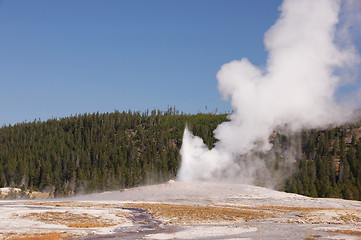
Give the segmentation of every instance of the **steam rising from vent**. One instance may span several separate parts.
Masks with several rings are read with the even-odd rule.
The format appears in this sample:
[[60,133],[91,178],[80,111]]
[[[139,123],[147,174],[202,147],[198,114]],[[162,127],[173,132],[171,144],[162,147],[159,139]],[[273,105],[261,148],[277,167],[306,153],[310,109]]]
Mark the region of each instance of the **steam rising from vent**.
[[[345,17],[347,13],[340,14],[343,9],[353,9],[352,5],[361,5],[356,1],[320,0],[285,0],[280,8],[281,14],[276,23],[266,32],[264,40],[265,46],[268,52],[268,57],[265,69],[255,66],[247,59],[235,60],[222,66],[217,75],[219,91],[225,100],[230,100],[233,112],[230,116],[231,121],[220,124],[214,132],[218,141],[213,149],[209,150],[200,137],[195,136],[186,128],[184,133],[183,144],[181,151],[182,161],[178,176],[179,180],[186,181],[230,179],[247,183],[255,183],[256,176],[261,176],[265,183],[284,174],[280,172],[274,176],[267,173],[269,161],[274,161],[275,159],[265,157],[272,147],[269,138],[276,129],[280,129],[284,132],[293,133],[302,129],[323,127],[332,124],[338,124],[349,120],[352,112],[335,99],[335,93],[338,88],[346,83],[350,83],[349,74],[360,62],[360,58],[347,31],[351,26],[359,26],[360,22],[349,22],[358,19],[353,17]],[[285,153],[291,161],[293,149],[289,149]],[[283,170],[290,170],[285,166]]]

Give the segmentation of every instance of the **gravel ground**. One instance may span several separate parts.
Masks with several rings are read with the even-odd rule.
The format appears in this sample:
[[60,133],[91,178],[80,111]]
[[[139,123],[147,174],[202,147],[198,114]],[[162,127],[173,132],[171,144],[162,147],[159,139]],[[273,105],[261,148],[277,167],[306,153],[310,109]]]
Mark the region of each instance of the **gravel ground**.
[[310,198],[298,195],[275,191],[259,187],[239,184],[199,182],[195,183],[185,183],[171,181],[165,184],[147,186],[125,190],[80,196],[64,199],[21,201],[0,201],[0,239],[22,239],[47,239],[47,236],[59,236],[51,239],[361,239],[361,202],[336,199],[326,199]]

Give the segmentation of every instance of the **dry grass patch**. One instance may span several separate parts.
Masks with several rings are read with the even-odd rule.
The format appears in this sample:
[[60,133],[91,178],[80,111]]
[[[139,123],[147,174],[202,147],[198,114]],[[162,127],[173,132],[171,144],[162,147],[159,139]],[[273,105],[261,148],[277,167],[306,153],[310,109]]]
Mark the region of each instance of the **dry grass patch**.
[[[275,217],[275,221],[277,219],[282,222],[293,223],[298,223],[319,224],[323,223],[332,224],[340,224],[361,223],[361,209],[350,209],[332,208],[310,207],[281,206],[273,205],[247,206],[235,206],[225,205],[230,207],[242,209],[252,209],[256,211],[267,212]],[[290,218],[286,216],[290,214],[294,215],[296,217]],[[226,206],[224,205],[216,205],[219,206]]]
[[297,218],[289,219],[288,218],[288,222],[293,223],[298,223],[319,224],[357,224],[361,223],[361,213],[359,209],[331,209],[333,208],[317,209],[318,208],[313,209],[300,211],[296,214]]
[[[348,209],[335,208],[331,208],[311,207],[305,207],[289,206],[269,205],[264,205],[246,206],[228,205],[223,205],[219,204],[214,206],[224,207],[228,207],[244,209],[249,209],[268,210],[278,212],[308,212],[312,211],[331,210],[346,210]],[[355,211],[359,211],[361,214],[361,210],[355,209],[351,209]]]
[[47,223],[54,224],[59,224],[74,228],[92,228],[107,227],[114,226],[119,224],[119,222],[115,222],[108,219],[104,219],[100,217],[90,215],[86,213],[76,214],[67,211],[65,212],[52,212],[34,213],[30,213],[22,217],[33,219]]
[[171,204],[151,203],[130,203],[124,205],[125,207],[142,209],[145,210],[154,217],[160,219],[167,221],[166,224],[178,225],[179,224],[192,224],[222,222],[238,222],[258,220],[272,218],[275,216],[268,212],[264,212],[252,209],[241,209],[228,207],[212,206],[204,206],[182,205]]
[[328,208],[309,208],[301,207],[281,206],[270,205],[250,206],[244,206],[224,205],[214,205],[218,207],[239,209],[244,210],[250,210],[260,212],[266,212],[275,217],[279,217],[285,214],[285,213],[290,214],[288,213],[294,212],[298,215],[300,216],[309,213],[307,212],[312,212],[322,210],[328,210]]
[[359,223],[361,222],[361,218],[360,217],[355,215],[356,214],[351,212],[347,212],[344,214],[340,213],[339,215],[339,219],[346,223]]
[[0,233],[0,239],[5,240],[64,240],[73,239],[78,237],[82,237],[87,234],[82,233],[72,232],[66,232],[61,231],[63,232],[52,232],[32,233],[29,232],[25,233],[13,233],[15,232]]
[[361,213],[359,210],[347,209],[331,209],[329,210],[322,210],[316,211],[318,210],[302,213],[304,214],[300,215],[300,219],[304,221],[306,223],[319,224],[317,223],[338,224],[357,224],[361,223]]
[[356,235],[361,236],[361,229],[329,229],[325,228],[327,229],[322,229],[323,231],[330,232],[345,234]]
[[10,234],[5,235],[3,239],[16,240],[61,240],[70,239],[62,236],[61,233],[44,233],[42,234],[38,234],[34,235],[26,234],[22,235]]
[[255,208],[259,209],[263,209],[275,211],[288,212],[294,211],[295,212],[307,212],[317,210],[327,210],[324,208],[310,208],[302,207],[284,206],[278,206],[272,205],[270,206],[264,205],[262,206],[258,206]]

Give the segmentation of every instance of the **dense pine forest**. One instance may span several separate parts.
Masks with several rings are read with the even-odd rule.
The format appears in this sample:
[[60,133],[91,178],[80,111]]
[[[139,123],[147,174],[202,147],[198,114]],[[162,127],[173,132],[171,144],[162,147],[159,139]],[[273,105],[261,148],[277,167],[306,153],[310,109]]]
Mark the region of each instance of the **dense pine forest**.
[[[200,136],[211,149],[216,141],[212,132],[221,122],[227,121],[227,114],[200,113],[193,115],[180,114],[173,107],[164,112],[157,110],[141,112],[124,112],[84,114],[60,119],[51,119],[44,122],[38,121],[0,127],[0,187],[15,187],[25,190],[50,192],[50,197],[119,189],[140,185],[164,182],[175,177],[180,163],[180,150],[184,128],[187,124],[194,134]],[[281,161],[286,161],[282,149],[287,149],[296,143],[292,175],[283,182],[279,189],[314,197],[336,197],[361,200],[361,123],[321,130],[302,131],[292,136],[286,136],[276,132],[271,139],[275,153]]]
[[17,124],[13,126],[5,126],[0,129],[0,187],[6,186],[27,189],[31,191],[49,191],[51,196],[60,196],[78,193],[86,193],[125,188],[139,185],[163,182],[175,177],[180,163],[180,150],[183,132],[186,125],[196,134],[204,139],[205,143],[212,147],[215,141],[212,132],[218,124],[226,120],[226,115],[205,114],[189,115],[179,114],[175,108],[170,108],[165,113],[158,110],[148,111],[143,113],[130,111],[101,114],[97,113],[80,115],[66,118],[49,120],[45,122],[36,121],[28,123]]
[[286,181],[284,190],[313,197],[329,197],[350,199],[361,200],[361,123],[355,123],[339,127],[322,130],[318,130],[304,131],[298,134],[297,137],[301,143],[300,147],[301,154],[296,158],[295,165],[295,173]]

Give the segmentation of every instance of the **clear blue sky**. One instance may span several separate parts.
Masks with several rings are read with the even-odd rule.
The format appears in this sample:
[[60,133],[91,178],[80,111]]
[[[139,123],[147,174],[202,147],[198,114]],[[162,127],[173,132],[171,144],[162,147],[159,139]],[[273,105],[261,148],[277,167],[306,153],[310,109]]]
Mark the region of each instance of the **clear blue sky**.
[[229,103],[221,101],[217,88],[216,73],[224,63],[247,56],[255,65],[264,65],[266,58],[263,42],[263,34],[275,22],[279,15],[278,8],[282,0],[141,0],[57,0],[2,0],[0,4],[0,125],[9,124],[37,119],[45,120],[53,117],[63,117],[82,113],[122,111],[130,109],[136,111],[157,109],[166,110],[168,105],[173,106],[186,113],[204,112],[206,104],[209,111],[214,111],[217,107],[219,112],[230,110]]

